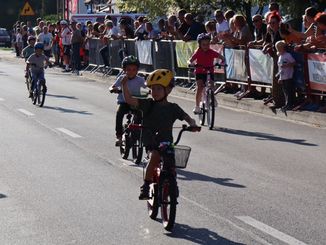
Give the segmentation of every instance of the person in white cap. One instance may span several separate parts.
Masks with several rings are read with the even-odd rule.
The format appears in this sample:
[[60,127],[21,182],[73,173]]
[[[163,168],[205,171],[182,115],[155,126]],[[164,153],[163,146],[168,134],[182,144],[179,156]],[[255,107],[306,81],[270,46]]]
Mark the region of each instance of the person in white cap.
[[68,72],[69,70],[70,59],[71,53],[70,55],[71,49],[71,44],[72,32],[68,25],[68,23],[66,20],[62,20],[60,23],[62,27],[61,37],[62,41],[63,49],[64,53],[63,58],[64,60],[65,70],[63,71]]

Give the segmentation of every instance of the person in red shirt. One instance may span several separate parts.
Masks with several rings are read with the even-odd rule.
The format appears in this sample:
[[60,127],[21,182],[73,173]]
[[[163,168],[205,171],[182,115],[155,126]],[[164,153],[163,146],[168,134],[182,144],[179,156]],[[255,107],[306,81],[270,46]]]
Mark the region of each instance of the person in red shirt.
[[191,64],[196,61],[197,66],[195,70],[197,87],[196,92],[196,103],[195,107],[193,111],[196,114],[200,113],[200,107],[199,107],[204,87],[205,89],[205,84],[207,80],[207,69],[209,66],[210,70],[211,79],[213,82],[214,68],[214,59],[221,59],[224,63],[224,58],[221,54],[214,50],[210,48],[211,36],[208,34],[203,33],[198,35],[197,39],[198,43],[198,48],[187,63]]

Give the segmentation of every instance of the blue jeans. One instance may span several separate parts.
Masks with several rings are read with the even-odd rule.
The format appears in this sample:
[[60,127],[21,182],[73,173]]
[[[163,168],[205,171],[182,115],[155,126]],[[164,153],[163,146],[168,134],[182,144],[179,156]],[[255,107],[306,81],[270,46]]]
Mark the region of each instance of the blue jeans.
[[34,71],[32,69],[31,73],[32,79],[32,91],[34,91],[34,89],[35,89],[38,82],[41,81],[45,81],[44,72],[44,70]]

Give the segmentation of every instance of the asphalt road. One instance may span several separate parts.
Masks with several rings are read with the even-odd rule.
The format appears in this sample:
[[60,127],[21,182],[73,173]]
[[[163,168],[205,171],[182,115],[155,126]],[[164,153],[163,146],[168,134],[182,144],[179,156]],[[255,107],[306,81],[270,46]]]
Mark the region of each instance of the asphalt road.
[[[185,134],[181,143],[193,147],[187,169],[178,171],[180,195],[175,230],[171,233],[165,232],[161,223],[148,219],[145,202],[137,200],[142,179],[142,169],[127,161],[122,161],[114,144],[115,96],[108,93],[108,84],[66,74],[50,69],[46,71],[48,93],[44,108],[34,107],[27,97],[21,61],[14,62],[0,61],[0,232],[0,244],[290,244],[325,244],[326,238],[326,191],[325,130],[238,111],[219,108],[216,117],[216,129],[211,131],[204,127],[201,133]],[[170,98],[190,113],[193,105],[191,101],[175,97]]]

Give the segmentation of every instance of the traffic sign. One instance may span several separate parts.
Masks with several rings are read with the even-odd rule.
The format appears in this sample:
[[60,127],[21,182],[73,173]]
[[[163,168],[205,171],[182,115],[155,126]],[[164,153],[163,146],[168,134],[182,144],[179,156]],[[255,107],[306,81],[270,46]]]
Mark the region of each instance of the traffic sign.
[[34,16],[35,14],[35,13],[30,4],[28,1],[26,1],[24,6],[21,12],[21,16]]

